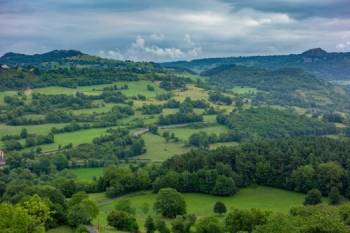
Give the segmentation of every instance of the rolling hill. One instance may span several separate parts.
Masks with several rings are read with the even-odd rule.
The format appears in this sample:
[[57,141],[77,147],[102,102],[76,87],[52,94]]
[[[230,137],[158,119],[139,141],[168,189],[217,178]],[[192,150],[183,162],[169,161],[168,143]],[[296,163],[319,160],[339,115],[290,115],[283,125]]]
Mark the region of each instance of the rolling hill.
[[221,65],[234,64],[248,66],[252,66],[272,70],[283,68],[300,68],[321,78],[327,80],[350,80],[350,53],[334,53],[336,52],[329,53],[320,48],[315,48],[299,54],[265,56],[234,57],[220,58],[211,58],[188,61],[182,61],[162,63],[163,67],[183,69],[191,70],[199,73]]
[[276,70],[271,70],[255,67],[251,67],[239,65],[222,65],[209,70],[202,72],[202,76],[208,77],[208,82],[219,87],[224,87],[228,90],[238,86],[242,86],[255,88],[259,91],[254,100],[261,103],[269,103],[273,104],[311,108],[317,107],[323,109],[334,108],[340,111],[349,111],[349,105],[347,99],[350,97],[348,92],[341,87],[318,78],[314,75],[306,72],[301,69],[293,68],[283,68]]

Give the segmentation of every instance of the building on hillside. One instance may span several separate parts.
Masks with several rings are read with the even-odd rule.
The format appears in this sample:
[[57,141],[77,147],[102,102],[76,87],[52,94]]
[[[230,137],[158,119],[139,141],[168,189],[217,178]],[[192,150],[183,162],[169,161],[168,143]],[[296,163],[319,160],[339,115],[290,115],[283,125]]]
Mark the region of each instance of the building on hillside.
[[4,151],[0,150],[0,166],[4,166],[6,164],[6,160]]

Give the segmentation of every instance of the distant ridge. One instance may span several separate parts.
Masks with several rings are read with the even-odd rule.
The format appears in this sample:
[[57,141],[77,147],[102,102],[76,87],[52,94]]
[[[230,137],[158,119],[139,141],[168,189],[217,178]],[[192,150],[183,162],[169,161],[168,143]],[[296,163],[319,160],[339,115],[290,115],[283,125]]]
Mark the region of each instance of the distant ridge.
[[335,52],[328,52],[320,48],[314,48],[299,54],[280,55],[262,56],[232,57],[218,58],[208,58],[189,61],[180,61],[161,63],[162,67],[181,69],[190,70],[199,73],[216,67],[222,65],[232,65],[232,64],[248,66],[253,66],[270,70],[274,70],[284,68],[299,68],[311,73],[320,78],[331,81],[334,80],[350,80],[350,52],[339,53]]
[[306,51],[301,54],[302,55],[304,56],[315,57],[328,55],[328,53],[324,50],[321,48],[313,48],[315,49],[311,49]]
[[75,50],[54,50],[49,52],[41,54],[28,55],[24,54],[10,52],[5,54],[0,58],[0,63],[2,64],[15,65],[32,65],[40,63],[49,62],[58,62],[68,58],[84,55],[82,52]]

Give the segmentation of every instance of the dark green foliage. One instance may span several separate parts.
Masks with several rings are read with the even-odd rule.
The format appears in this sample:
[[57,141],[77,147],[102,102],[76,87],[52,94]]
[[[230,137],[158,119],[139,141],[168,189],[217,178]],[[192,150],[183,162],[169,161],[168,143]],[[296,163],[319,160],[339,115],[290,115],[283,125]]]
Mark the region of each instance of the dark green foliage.
[[305,195],[304,205],[316,205],[322,202],[322,195],[320,191],[316,189],[310,189],[312,190],[308,191],[306,197]]
[[315,170],[312,165],[306,165],[298,167],[292,172],[291,176],[295,191],[302,192],[306,192],[314,187],[316,182],[315,180],[316,174],[315,175]]
[[115,209],[119,211],[123,211],[128,213],[134,215],[136,211],[135,210],[131,205],[131,202],[128,200],[121,200],[115,205]]
[[144,190],[150,187],[151,181],[148,172],[142,169],[139,169],[133,172],[130,168],[126,168],[111,166],[105,169],[104,174],[99,181],[100,185],[99,189],[102,191],[106,190],[106,195],[111,198],[119,196],[123,194],[135,191]]
[[76,228],[75,233],[89,233],[89,232],[86,227],[87,226],[81,225],[80,225]]
[[153,134],[158,134],[158,127],[154,125],[153,125],[149,127],[149,132]]
[[221,225],[217,218],[213,217],[205,217],[200,219],[196,226],[196,233],[224,233],[224,229]]
[[[237,192],[238,190],[235,183],[231,177],[227,177],[223,175],[219,175],[218,171],[213,169],[209,170],[202,169],[198,171],[191,173],[186,171],[182,173],[178,173],[173,171],[170,171],[164,175],[160,176],[154,181],[153,186],[153,190],[157,193],[160,189],[169,187],[177,190],[181,192],[197,192],[216,195],[219,196],[228,196],[233,194]],[[226,175],[231,175],[230,173]]]
[[163,167],[167,169],[173,170],[180,174],[181,180],[185,181],[180,187],[180,191],[190,190],[193,192],[201,192],[208,193],[208,187],[214,187],[219,170],[216,170],[219,163],[223,163],[228,166],[230,173],[220,173],[225,176],[232,177],[238,187],[246,186],[253,183],[292,190],[298,189],[298,191],[305,192],[312,188],[318,188],[326,196],[332,187],[338,187],[342,195],[345,195],[349,177],[344,171],[344,168],[348,167],[350,148],[348,140],[337,140],[326,138],[303,138],[284,139],[271,141],[260,141],[249,143],[245,143],[237,147],[220,148],[210,151],[193,151],[180,156],[175,156],[164,163]]
[[311,118],[300,116],[295,113],[289,111],[275,110],[277,109],[259,107],[241,111],[237,113],[234,113],[228,116],[219,115],[217,118],[218,123],[227,125],[238,134],[242,137],[248,139],[255,139],[260,137],[265,138],[275,138],[299,136],[317,136],[321,135],[332,134],[336,132],[336,130],[334,126]]
[[146,219],[145,224],[146,232],[149,233],[154,233],[156,229],[156,226],[152,217],[150,216],[149,215]]
[[288,216],[288,222],[284,221],[284,225],[289,222],[294,223],[292,229],[296,230],[293,232],[313,232],[336,233],[345,233],[349,231],[344,218],[347,215],[343,215],[343,211],[347,209],[346,207],[338,209],[324,205],[319,205],[315,206],[312,206],[293,208],[290,210],[291,216]]
[[216,179],[215,185],[212,191],[213,196],[214,195],[223,196],[229,196],[235,194],[238,190],[234,181],[232,178],[219,175]]
[[198,132],[200,133],[195,133],[190,136],[188,141],[189,145],[201,148],[208,148],[209,144],[209,137],[207,133],[205,132]]
[[98,146],[104,145],[108,147],[112,147],[115,152],[116,155],[120,158],[125,158],[134,156],[142,154],[145,152],[144,146],[144,142],[142,138],[137,138],[130,136],[129,132],[127,129],[119,128],[117,129],[109,129],[108,132],[109,134],[95,138],[93,139],[93,143]]
[[225,204],[219,201],[217,202],[216,202],[213,209],[214,213],[221,214],[227,213],[226,212],[227,210]]
[[179,124],[186,123],[199,122],[203,121],[203,117],[202,116],[192,112],[180,112],[182,111],[178,112],[177,113],[164,116],[162,115],[160,116],[158,121],[160,125],[164,125]]
[[143,105],[141,109],[142,113],[145,114],[158,114],[162,112],[162,106],[158,105],[151,104],[149,105]]
[[328,122],[339,123],[343,123],[344,121],[344,117],[341,115],[337,113],[327,113],[329,114],[325,114],[323,117],[324,120]]
[[1,57],[1,61],[2,61],[6,62],[3,64],[24,64],[29,65],[38,64],[46,62],[58,62],[68,58],[77,57],[75,56],[85,55],[79,51],[73,50],[54,50],[49,52],[41,54],[28,55],[16,53],[7,53]]
[[[340,112],[344,107],[349,109],[349,105],[346,101],[348,95],[342,88],[321,80],[310,74],[305,72],[301,69],[291,68],[276,69],[275,67],[271,70],[267,70],[251,66],[231,65],[223,65],[203,73],[203,75],[209,76],[209,82],[220,87],[224,87],[228,89],[239,86],[244,86],[253,87],[263,91],[253,95],[253,102],[259,104],[263,103],[276,104],[284,106],[298,106],[307,108],[316,106],[329,111],[333,111],[337,108]],[[326,103],[316,96],[327,96],[330,102]]]
[[[141,63],[116,61],[96,58],[84,60],[84,56],[78,59],[68,60],[62,60],[64,66],[53,69],[50,67],[51,63],[42,64],[44,63],[36,64],[39,66],[49,66],[44,69],[32,69],[32,67],[21,67],[21,69],[12,68],[8,69],[0,69],[0,89],[20,89],[40,87],[51,86],[60,86],[73,88],[79,86],[85,86],[103,84],[109,84],[115,81],[134,81],[138,80],[138,74],[145,74],[153,72],[157,70],[151,63]],[[85,64],[84,68],[79,67],[80,64]],[[100,69],[103,65],[104,69]]]
[[108,214],[107,219],[108,225],[109,225],[120,231],[137,232],[138,232],[139,227],[138,226],[136,220],[133,216],[126,212],[113,210]]
[[167,77],[166,80],[160,82],[160,87],[168,91],[184,88],[186,84],[186,81],[183,79],[178,77],[172,76],[171,77]]
[[257,226],[266,224],[268,220],[268,216],[272,213],[256,209],[244,210],[240,210],[236,209],[226,215],[225,221],[225,225],[226,231],[234,233],[242,231],[251,232],[252,232],[255,227]]
[[170,188],[166,188],[159,190],[154,206],[155,211],[165,217],[170,218],[174,218],[178,215],[182,215],[186,213],[186,204],[183,196],[175,190]]
[[69,207],[67,215],[67,218],[69,225],[74,226],[90,224],[93,218],[97,216],[99,211],[97,205],[91,200],[87,198],[89,197],[81,193],[77,193],[72,196],[72,198],[69,203]]
[[321,163],[318,168],[317,175],[317,180],[320,185],[319,184],[319,189],[323,195],[327,195],[331,190],[332,187],[341,188],[342,188],[343,185],[342,182],[343,177],[344,179],[345,173],[343,166],[337,162],[327,162],[325,163]]
[[222,103],[227,105],[231,105],[232,103],[232,98],[230,98],[230,97],[217,92],[212,92],[210,93],[209,94],[209,99],[211,102],[218,103]]
[[[328,53],[320,48],[316,48],[307,51],[301,54],[283,55],[261,56],[239,57],[217,58],[201,59],[193,60],[188,62],[186,61],[163,63],[162,66],[197,71],[205,71],[213,67],[220,67],[225,64],[229,65],[233,64],[237,64],[249,66],[254,65],[266,69],[273,70],[288,67],[296,67],[307,71],[327,80],[344,80],[348,79],[350,71],[347,61],[350,57],[350,53]],[[204,74],[210,74],[209,71]]]
[[156,224],[156,228],[159,232],[160,233],[170,233],[170,231],[166,224],[163,220],[157,220]]
[[172,226],[172,232],[175,233],[190,233],[191,231],[191,227],[195,224],[196,220],[197,219],[195,215],[191,214],[188,215],[178,216],[177,216],[175,220],[171,222]]
[[340,203],[341,197],[339,190],[337,187],[332,187],[328,195],[328,197],[330,200],[330,204],[335,205]]

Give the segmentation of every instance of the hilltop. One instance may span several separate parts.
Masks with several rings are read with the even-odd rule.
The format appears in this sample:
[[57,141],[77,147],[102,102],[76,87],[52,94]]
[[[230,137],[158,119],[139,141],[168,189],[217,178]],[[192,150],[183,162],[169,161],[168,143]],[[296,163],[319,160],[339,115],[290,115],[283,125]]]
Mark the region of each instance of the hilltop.
[[338,53],[334,52],[330,53],[320,48],[314,48],[299,54],[282,55],[260,56],[236,57],[218,58],[212,58],[200,59],[189,61],[182,61],[162,63],[162,67],[185,69],[191,70],[199,73],[221,65],[234,64],[248,66],[252,66],[272,70],[283,68],[300,68],[321,78],[327,80],[346,80],[350,79],[350,53]]

